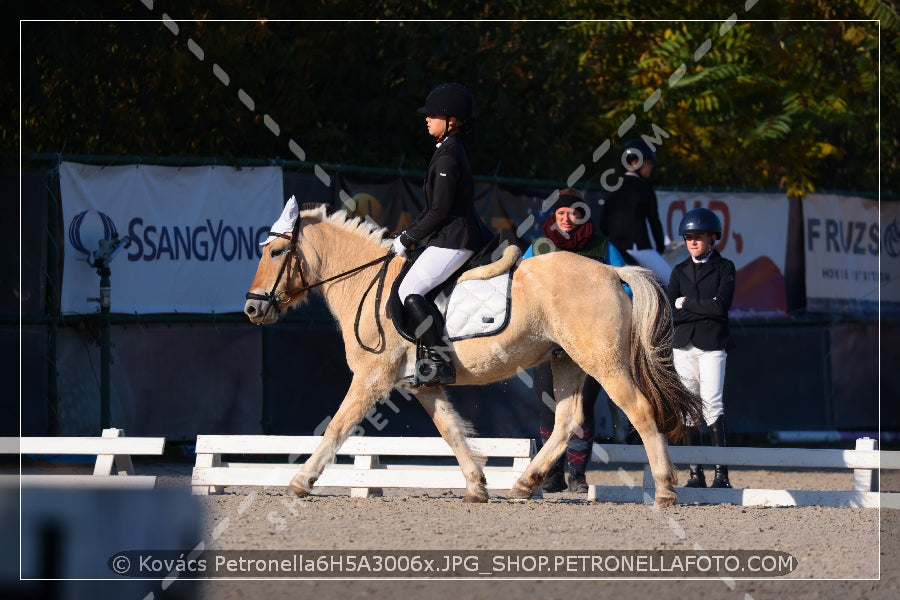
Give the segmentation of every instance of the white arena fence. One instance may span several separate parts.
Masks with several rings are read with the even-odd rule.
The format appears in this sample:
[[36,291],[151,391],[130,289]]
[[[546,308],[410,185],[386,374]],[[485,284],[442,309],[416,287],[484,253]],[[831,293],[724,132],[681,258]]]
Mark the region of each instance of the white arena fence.
[[[353,464],[333,464],[327,467],[316,482],[315,487],[349,487],[353,497],[381,496],[383,488],[464,489],[465,480],[458,465],[427,464],[428,459],[453,456],[452,450],[441,437],[382,437],[350,436],[339,449],[337,456],[353,456]],[[221,493],[224,486],[286,486],[299,471],[303,463],[290,459],[311,454],[322,440],[321,436],[201,435],[197,435],[196,462],[192,476],[194,494]],[[471,448],[488,459],[499,458],[511,459],[511,466],[485,466],[484,471],[487,489],[508,490],[524,471],[535,452],[535,443],[532,439],[474,438],[468,440]],[[282,463],[250,463],[222,462],[222,455],[287,455],[289,460]],[[390,456],[415,459],[418,464],[384,464],[381,458]]]
[[81,455],[96,456],[92,474],[53,474],[33,473],[17,475],[4,475],[0,480],[5,486],[40,487],[56,487],[102,489],[152,489],[156,487],[157,476],[135,475],[131,456],[136,455],[163,455],[165,444],[165,437],[143,437],[127,438],[121,429],[112,428],[103,430],[100,437],[0,437],[0,454],[71,456]]
[[[694,503],[778,506],[900,507],[900,493],[879,493],[877,486],[878,469],[900,469],[900,452],[878,452],[873,439],[858,439],[856,450],[725,447],[693,447],[673,446],[668,449],[675,464],[727,464],[731,466],[783,467],[805,469],[829,468],[848,469],[848,490],[695,489],[678,487],[679,503]],[[316,483],[316,487],[350,487],[352,496],[380,495],[382,488],[422,488],[463,489],[466,483],[458,467],[421,464],[427,457],[452,457],[452,451],[441,438],[405,438],[349,437],[339,451],[339,455],[354,456],[354,465],[329,465]],[[223,454],[241,455],[268,454],[297,456],[310,454],[322,439],[317,436],[201,436],[197,438],[197,457],[192,480],[195,494],[221,493],[223,486],[286,486],[300,468],[301,462],[271,463],[222,463]],[[643,446],[593,444],[592,460],[606,464],[640,464],[644,466],[644,480],[639,485],[589,486],[587,499],[614,502],[653,502],[654,488]],[[472,438],[469,443],[486,457],[513,457],[513,467],[487,467],[485,472],[488,489],[508,490],[524,469],[535,452],[535,442],[529,439],[504,439]],[[420,464],[384,465],[379,459],[384,456],[416,457]]]
[[[900,493],[878,493],[878,469],[900,469],[900,451],[877,451],[875,439],[859,438],[855,450],[827,449],[726,447],[669,446],[670,457],[677,466],[690,464],[812,469],[848,469],[848,491],[806,490],[694,488],[677,487],[678,503],[731,504],[746,506],[788,506],[877,507],[900,509]],[[589,486],[588,498],[597,501],[648,503],[654,502],[654,485],[643,445],[603,445],[593,444],[591,461],[606,464],[644,464],[643,481],[635,485]]]
[[[802,469],[847,469],[847,490],[713,489],[677,488],[680,503],[729,504],[748,506],[793,506],[878,507],[900,509],[900,493],[878,491],[878,470],[900,470],[900,451],[878,451],[872,438],[859,438],[854,450],[827,449],[669,446],[669,453],[677,466],[692,464]],[[330,464],[316,483],[316,487],[348,487],[353,497],[379,496],[384,488],[443,489],[465,489],[464,477],[455,462],[450,447],[439,437],[380,437],[352,436],[341,446],[338,456],[353,456],[353,464]],[[96,456],[93,473],[76,475],[32,473],[0,476],[0,484],[30,487],[136,488],[149,490],[156,486],[156,476],[135,475],[131,456],[162,456],[165,445],[165,437],[126,437],[121,429],[104,429],[100,437],[0,437],[0,454]],[[322,440],[321,436],[197,435],[191,484],[193,494],[221,493],[226,486],[287,486],[302,464],[297,458],[310,455]],[[621,485],[589,485],[588,500],[629,503],[653,503],[654,487],[643,445],[593,444],[591,460],[608,465],[642,465],[644,473],[642,482],[634,482],[623,472]],[[471,448],[493,462],[510,463],[501,467],[490,464],[484,468],[488,490],[509,490],[537,451],[534,439],[471,438]],[[223,462],[223,455],[285,456],[284,462]],[[385,463],[389,456],[400,462]]]

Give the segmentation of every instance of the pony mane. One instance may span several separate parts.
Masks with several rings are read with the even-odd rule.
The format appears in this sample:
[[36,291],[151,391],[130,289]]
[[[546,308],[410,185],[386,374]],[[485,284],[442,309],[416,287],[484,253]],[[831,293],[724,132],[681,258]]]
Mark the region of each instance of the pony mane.
[[298,216],[300,219],[309,217],[321,221],[325,221],[339,228],[349,232],[386,249],[392,246],[387,229],[357,216],[350,218],[345,210],[337,210],[329,215],[329,206],[325,204],[314,205],[305,203]]

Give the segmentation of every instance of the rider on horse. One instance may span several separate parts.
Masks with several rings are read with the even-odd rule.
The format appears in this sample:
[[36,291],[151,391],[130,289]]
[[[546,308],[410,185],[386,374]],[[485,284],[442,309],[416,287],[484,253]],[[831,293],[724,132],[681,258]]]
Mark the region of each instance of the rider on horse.
[[474,110],[474,98],[465,86],[457,83],[445,83],[433,88],[418,112],[424,114],[428,133],[437,139],[436,148],[427,169],[423,187],[426,203],[425,208],[411,224],[393,240],[393,248],[397,255],[405,257],[408,249],[417,244],[424,244],[425,248],[401,281],[398,291],[406,316],[415,332],[421,350],[416,369],[419,375],[429,374],[418,378],[422,385],[441,385],[455,383],[455,369],[443,341],[443,319],[432,303],[425,297],[427,293],[446,280],[487,244],[492,235],[475,211],[472,171],[461,138],[470,128]]

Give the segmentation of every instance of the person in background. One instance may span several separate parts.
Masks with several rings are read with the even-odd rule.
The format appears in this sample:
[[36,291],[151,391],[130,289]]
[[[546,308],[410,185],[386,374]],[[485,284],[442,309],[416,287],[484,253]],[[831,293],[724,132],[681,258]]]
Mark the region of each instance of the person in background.
[[[733,345],[730,336],[728,315],[735,291],[735,265],[714,249],[715,242],[722,237],[722,225],[715,213],[705,208],[697,208],[688,212],[680,222],[678,234],[684,238],[690,257],[675,266],[670,277],[668,296],[673,307],[674,333],[673,345],[674,365],[686,387],[701,396],[703,403],[703,417],[708,428],[713,446],[726,446],[726,429],[723,396],[727,351]],[[711,488],[731,488],[727,465],[715,465],[715,473]],[[707,487],[702,465],[690,465],[690,477],[685,487]],[[699,424],[688,423],[685,445],[701,445]]]
[[[619,187],[608,195],[603,205],[599,220],[600,230],[615,246],[625,253],[625,259],[630,264],[638,264],[627,253],[632,250],[655,250],[661,255],[665,249],[665,238],[663,228],[659,217],[657,197],[649,181],[657,155],[647,143],[640,139],[632,139],[625,143],[622,160],[624,172]],[[652,244],[648,231],[648,224],[652,235]]]
[[399,257],[405,257],[409,249],[418,244],[424,244],[425,248],[402,279],[398,291],[406,316],[417,335],[421,352],[416,367],[415,385],[442,385],[455,383],[455,368],[443,342],[443,320],[433,303],[424,297],[427,293],[445,281],[489,241],[492,235],[475,211],[473,175],[461,137],[469,128],[474,112],[474,98],[466,87],[456,82],[437,85],[428,95],[424,106],[417,110],[424,115],[428,133],[436,139],[436,147],[427,169],[423,187],[426,203],[425,208],[411,224],[393,240],[393,250]]
[[[588,208],[582,193],[574,189],[568,188],[560,191],[548,217],[542,226],[543,236],[534,241],[523,255],[523,259],[562,250],[574,252],[613,266],[624,266],[625,262],[616,247],[603,235],[597,231],[587,215]],[[594,378],[587,376],[583,388],[583,401],[584,423],[568,442],[566,454],[553,464],[545,477],[542,487],[545,492],[557,492],[565,490],[582,493],[587,491],[586,468],[589,461],[595,426],[594,409],[597,397],[602,388]],[[550,438],[554,424],[556,403],[550,362],[546,361],[533,369],[533,376],[541,410],[540,430],[541,446]],[[567,465],[567,482],[564,473],[564,461]],[[630,289],[625,285],[626,291],[630,294]]]

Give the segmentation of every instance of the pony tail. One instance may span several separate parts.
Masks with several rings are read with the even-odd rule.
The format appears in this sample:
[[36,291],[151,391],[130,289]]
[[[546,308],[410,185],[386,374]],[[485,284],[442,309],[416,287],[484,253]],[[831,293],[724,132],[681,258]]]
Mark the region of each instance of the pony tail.
[[636,266],[615,268],[620,278],[631,287],[633,293],[631,363],[636,383],[653,407],[657,427],[671,442],[680,442],[684,435],[686,419],[695,423],[702,422],[702,399],[686,388],[674,367],[672,344],[674,333],[671,309],[667,297],[652,271]]

